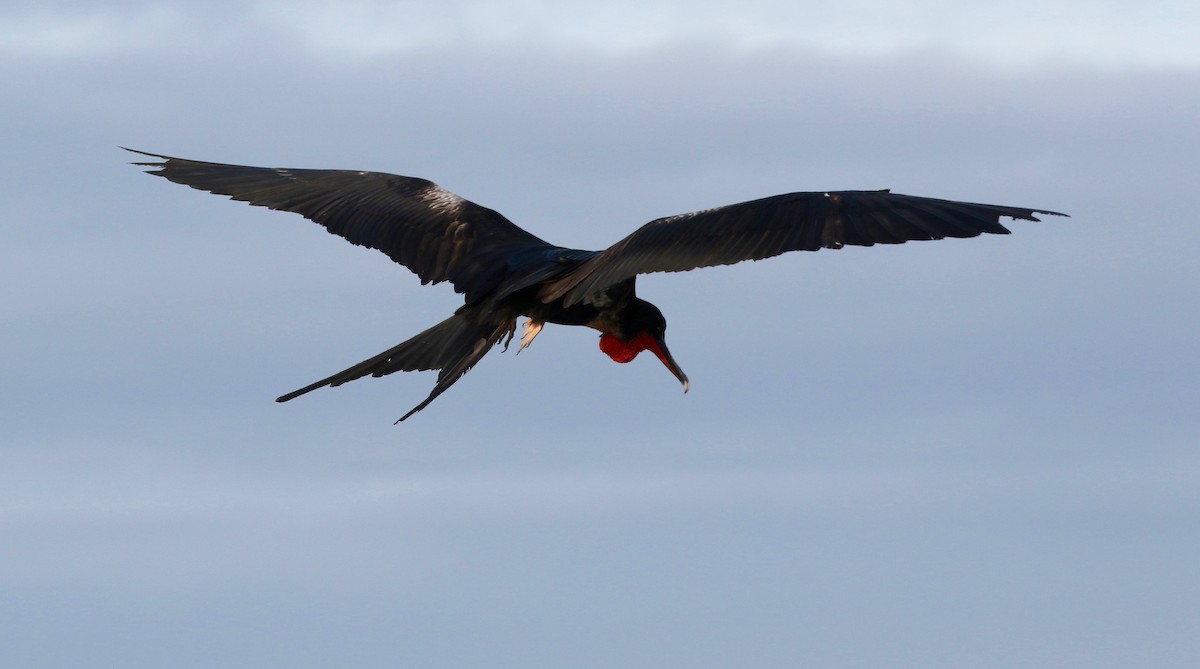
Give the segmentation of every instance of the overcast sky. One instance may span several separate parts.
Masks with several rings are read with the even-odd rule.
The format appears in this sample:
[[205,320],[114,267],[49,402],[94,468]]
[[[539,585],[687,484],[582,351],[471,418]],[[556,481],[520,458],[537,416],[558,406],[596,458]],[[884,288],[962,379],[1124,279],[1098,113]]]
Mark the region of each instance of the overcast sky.
[[[544,2],[7,2],[0,6],[1,139],[0,352],[0,654],[17,667],[232,667],[1193,667],[1200,663],[1200,444],[1196,197],[1200,158],[1200,11],[1193,2],[1021,2],[972,7],[960,3],[622,2]],[[461,300],[448,286],[427,287],[382,255],[346,243],[297,216],[248,207],[143,175],[118,145],[198,159],[271,166],[371,169],[430,178],[562,246],[601,248],[656,217],[796,190],[860,188],[1059,210],[1072,218],[1010,224],[1014,235],[789,255],[757,263],[639,279],[639,294],[663,308],[672,352],[693,381],[689,394],[652,358],[616,366],[597,350],[595,332],[550,325],[521,357],[495,351],[453,389],[401,426],[391,425],[433,387],[431,373],[365,379],[279,405],[272,399],[394,345],[452,313]]]

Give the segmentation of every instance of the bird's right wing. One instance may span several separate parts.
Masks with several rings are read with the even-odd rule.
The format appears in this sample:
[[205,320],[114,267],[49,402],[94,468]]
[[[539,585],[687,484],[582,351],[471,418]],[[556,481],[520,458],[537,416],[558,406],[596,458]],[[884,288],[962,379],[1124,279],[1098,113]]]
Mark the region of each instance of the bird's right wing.
[[353,243],[381,251],[395,261],[415,272],[423,283],[450,281],[469,303],[483,296],[505,278],[506,258],[516,250],[552,247],[495,211],[470,202],[425,179],[366,171],[265,168],[204,162],[134,151],[160,160],[134,164],[158,169],[148,172],[188,186],[267,208],[298,213]]
[[978,236],[983,233],[1009,233],[998,221],[1002,217],[1037,221],[1035,214],[1063,215],[1056,212],[1016,207],[962,202],[897,194],[886,191],[797,192],[654,220],[615,244],[583,262],[562,277],[549,283],[538,295],[545,303],[562,297],[568,307],[605,288],[643,273],[680,271],[772,257],[789,251],[840,248],[846,245],[898,244],[906,241]]

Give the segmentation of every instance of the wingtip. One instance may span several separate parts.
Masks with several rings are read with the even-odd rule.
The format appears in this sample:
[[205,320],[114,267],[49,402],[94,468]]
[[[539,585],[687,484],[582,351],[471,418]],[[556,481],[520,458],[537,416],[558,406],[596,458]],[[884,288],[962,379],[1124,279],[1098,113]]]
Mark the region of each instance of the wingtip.
[[134,153],[147,156],[159,158],[165,158],[167,157],[162,155],[148,152],[120,145],[118,145],[118,148]]
[[1049,210],[1029,209],[1027,215],[1024,219],[1038,222],[1042,222],[1038,215],[1044,215],[1064,217],[1070,218],[1070,215],[1065,213]]
[[118,148],[141,155],[159,159],[157,162],[131,162],[130,165],[152,167],[161,167],[165,166],[166,161],[172,160],[172,157],[153,153],[118,145]]

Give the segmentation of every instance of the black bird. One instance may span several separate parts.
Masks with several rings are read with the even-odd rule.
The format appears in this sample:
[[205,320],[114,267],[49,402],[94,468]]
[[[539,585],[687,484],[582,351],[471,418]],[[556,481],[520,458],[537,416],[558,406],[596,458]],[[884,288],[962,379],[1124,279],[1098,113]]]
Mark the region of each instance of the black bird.
[[658,308],[634,295],[637,274],[681,271],[771,257],[790,251],[901,243],[909,241],[1010,233],[998,220],[1002,217],[1038,221],[1034,214],[1065,215],[1047,210],[961,202],[874,191],[796,192],[653,220],[604,251],[586,251],[555,246],[522,229],[497,212],[464,199],[425,179],[362,171],[247,167],[182,159],[128,149],[160,160],[132,164],[156,168],[147,172],[184,185],[272,209],[298,213],[354,244],[376,249],[417,274],[423,284],[450,281],[466,302],[449,318],[402,343],[345,370],[277,398],[282,403],[324,386],[336,386],[369,374],[378,377],[399,371],[440,370],[436,386],[425,400],[395,422],[406,420],[450,387],[503,339],[506,350],[519,316],[527,316],[520,349],[527,348],[546,323],[586,326],[600,331],[599,348],[616,362],[629,362],[646,349],[654,354],[688,390],[690,382],[665,345],[666,320]]

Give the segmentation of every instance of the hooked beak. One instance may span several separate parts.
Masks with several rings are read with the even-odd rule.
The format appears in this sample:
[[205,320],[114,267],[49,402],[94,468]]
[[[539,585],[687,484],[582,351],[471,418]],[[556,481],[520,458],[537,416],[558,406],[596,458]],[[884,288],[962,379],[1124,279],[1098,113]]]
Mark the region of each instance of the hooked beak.
[[687,393],[690,387],[690,383],[686,375],[676,362],[670,352],[663,338],[653,337],[656,345],[652,350],[660,360],[682,384],[684,393]]

